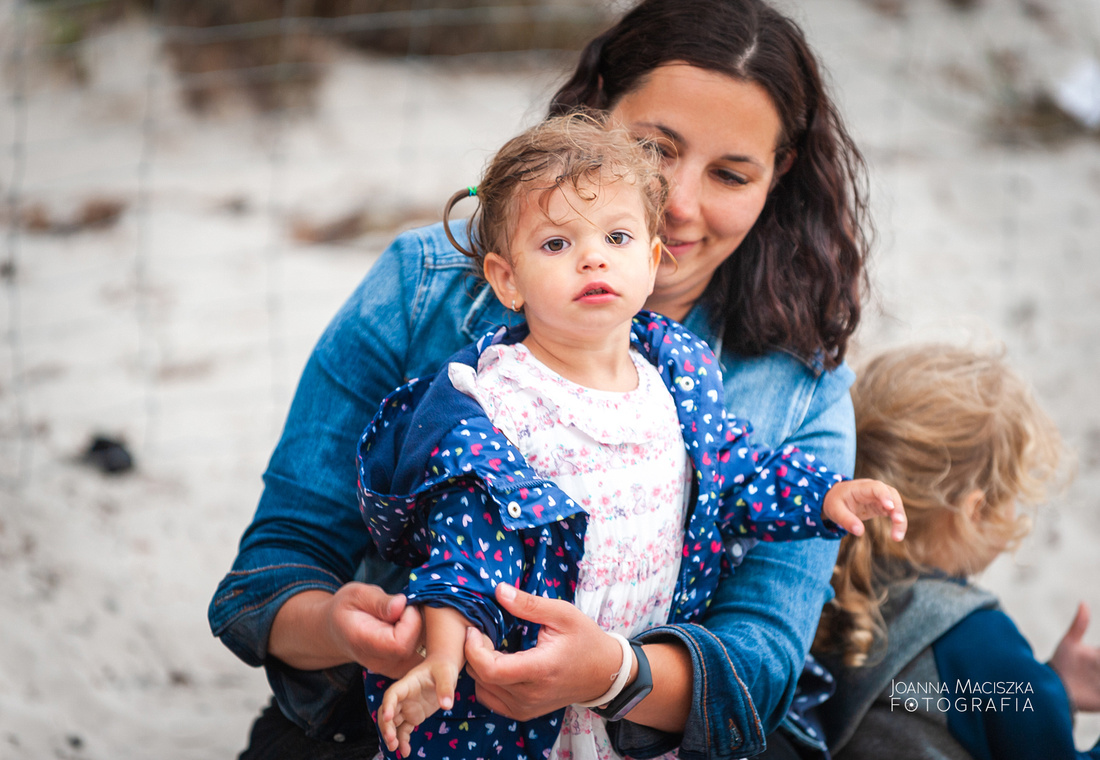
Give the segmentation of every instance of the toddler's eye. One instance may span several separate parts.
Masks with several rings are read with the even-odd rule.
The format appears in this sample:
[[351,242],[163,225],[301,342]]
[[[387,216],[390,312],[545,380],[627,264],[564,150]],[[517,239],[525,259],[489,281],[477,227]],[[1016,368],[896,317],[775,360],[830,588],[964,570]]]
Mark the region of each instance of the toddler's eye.
[[616,231],[608,234],[606,238],[608,243],[613,245],[620,246],[627,244],[633,237],[628,233],[623,231]]
[[563,251],[568,245],[564,239],[560,238],[552,238],[544,243],[542,247],[548,252],[555,253]]

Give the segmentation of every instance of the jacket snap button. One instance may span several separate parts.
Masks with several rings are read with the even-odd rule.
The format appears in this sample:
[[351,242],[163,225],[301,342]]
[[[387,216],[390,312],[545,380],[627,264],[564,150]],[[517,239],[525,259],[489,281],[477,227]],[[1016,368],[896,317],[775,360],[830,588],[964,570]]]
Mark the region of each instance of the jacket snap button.
[[512,518],[517,519],[521,516],[521,510],[520,505],[516,502],[510,502],[507,508],[508,513]]

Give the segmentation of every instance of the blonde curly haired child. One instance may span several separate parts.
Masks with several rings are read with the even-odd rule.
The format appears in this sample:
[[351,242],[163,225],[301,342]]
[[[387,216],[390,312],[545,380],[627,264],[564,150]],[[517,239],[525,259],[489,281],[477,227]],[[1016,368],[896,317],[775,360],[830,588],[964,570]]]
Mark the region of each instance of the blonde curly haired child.
[[830,748],[837,758],[1100,758],[1100,743],[1086,754],[1075,751],[1072,732],[1072,709],[1100,711],[1100,650],[1082,643],[1088,612],[1084,605],[1048,667],[1035,659],[1029,645],[995,599],[969,580],[1028,533],[1032,524],[1023,507],[1042,502],[1064,474],[1066,458],[1058,432],[1024,381],[1008,367],[1000,353],[931,344],[890,350],[869,361],[852,390],[857,426],[856,477],[882,478],[898,487],[909,515],[909,530],[903,542],[889,541],[889,526],[872,520],[864,540],[843,540],[833,579],[836,598],[825,608],[814,649],[837,676],[837,693],[820,709]]

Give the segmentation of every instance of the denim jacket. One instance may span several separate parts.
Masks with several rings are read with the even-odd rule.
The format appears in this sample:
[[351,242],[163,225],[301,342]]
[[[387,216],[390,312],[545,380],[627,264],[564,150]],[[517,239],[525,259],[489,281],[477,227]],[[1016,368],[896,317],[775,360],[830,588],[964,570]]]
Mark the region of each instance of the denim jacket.
[[[344,693],[360,688],[358,665],[313,672],[294,670],[267,654],[267,640],[276,612],[289,597],[309,589],[336,590],[351,579],[367,580],[395,592],[403,586],[408,572],[379,560],[357,506],[355,453],[358,439],[387,393],[414,377],[434,373],[449,355],[511,317],[487,287],[473,284],[467,259],[449,244],[440,224],[404,233],[384,253],[330,323],[306,364],[282,435],[264,475],[265,486],[255,516],[243,535],[234,566],[217,588],[208,613],[213,633],[247,664],[264,665],[280,708],[313,736],[330,739],[336,731],[350,735]],[[742,558],[738,573],[719,585],[702,624],[663,625],[641,636],[646,641],[678,641],[687,648],[694,667],[692,708],[683,734],[672,735],[622,720],[616,733],[619,750],[637,757],[653,756],[677,745],[684,760],[723,760],[757,754],[788,708],[823,604],[831,593],[828,583],[837,552],[836,542],[818,539],[793,543],[759,543]],[[793,444],[839,473],[850,475],[854,464],[854,420],[848,389],[854,377],[846,365],[826,373],[781,350],[755,358],[723,351],[704,311],[698,307],[689,314],[684,326],[707,339],[720,358],[729,412],[754,421],[757,441],[773,446]]]

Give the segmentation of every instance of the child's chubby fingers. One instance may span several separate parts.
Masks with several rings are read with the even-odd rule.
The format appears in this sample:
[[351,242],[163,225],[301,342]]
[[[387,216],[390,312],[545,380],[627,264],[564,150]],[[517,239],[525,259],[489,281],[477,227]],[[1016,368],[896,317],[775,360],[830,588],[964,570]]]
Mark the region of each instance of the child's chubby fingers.
[[857,537],[863,535],[864,529],[864,525],[858,516],[847,507],[849,506],[839,501],[830,505],[825,516],[849,533]]
[[397,722],[398,718],[397,709],[398,703],[391,687],[384,695],[382,704],[377,712],[378,729],[388,749],[392,752],[398,749],[398,731]]
[[888,515],[891,521],[891,538],[895,541],[902,541],[907,531],[908,520],[900,493],[893,487],[879,481],[866,479],[853,481],[855,504],[855,513],[863,519],[870,519],[877,516]]
[[457,683],[457,675],[452,668],[444,666],[438,669],[438,672],[433,670],[435,689],[439,707],[444,710],[451,710],[454,704],[454,696]]
[[895,542],[902,541],[907,533],[908,519],[900,495],[895,491],[895,507],[890,514],[892,524],[891,537]]
[[863,534],[863,526],[860,515],[852,508],[858,508],[860,503],[859,492],[860,487],[856,481],[844,481],[834,486],[827,492],[822,505],[822,516],[836,524],[841,528],[853,535],[859,536]]
[[908,521],[901,496],[897,489],[887,484],[877,481],[871,481],[874,499],[882,511],[878,514],[889,514],[892,523],[891,538],[895,541],[901,541],[906,534]]
[[857,514],[863,519],[894,513],[900,501],[900,497],[894,488],[877,480],[862,479],[852,481],[853,492],[852,496]]
[[410,738],[415,726],[407,723],[401,726],[398,731],[399,740],[398,745],[399,752],[401,757],[406,758],[411,757],[412,751]]

